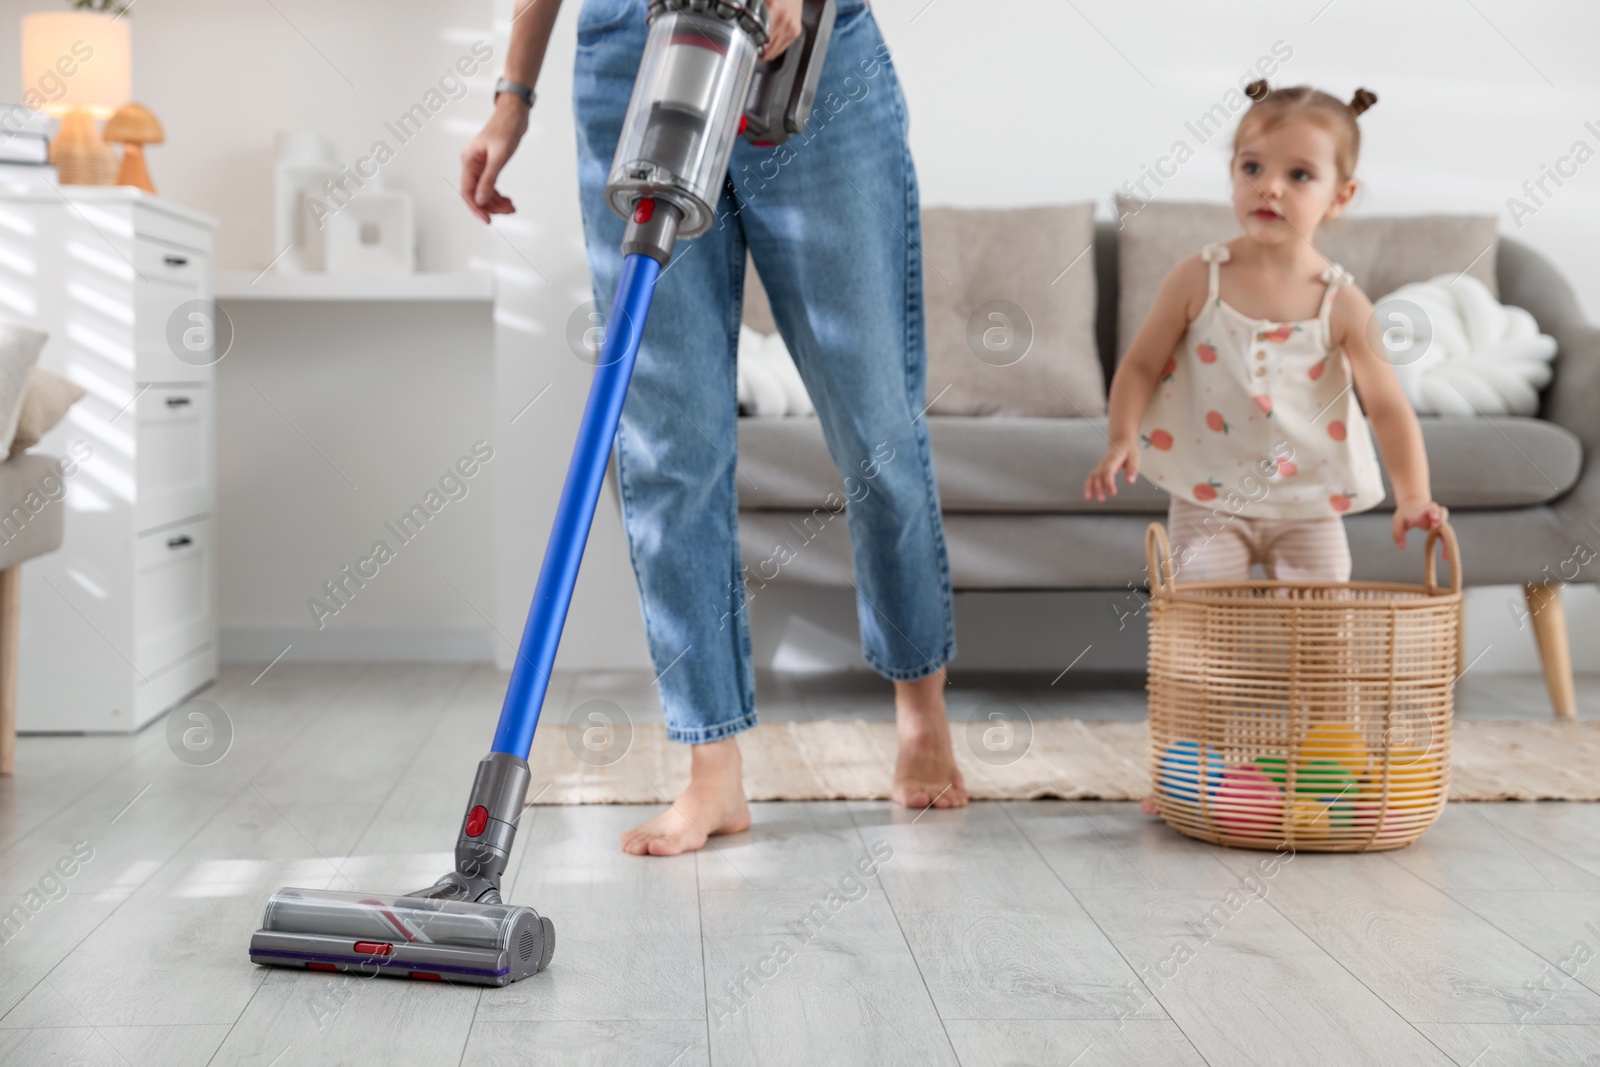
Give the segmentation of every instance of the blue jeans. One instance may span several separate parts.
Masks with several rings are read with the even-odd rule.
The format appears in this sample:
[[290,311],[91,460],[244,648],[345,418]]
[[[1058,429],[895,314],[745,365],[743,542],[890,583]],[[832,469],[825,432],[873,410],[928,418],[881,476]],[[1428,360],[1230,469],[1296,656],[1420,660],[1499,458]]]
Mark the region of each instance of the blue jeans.
[[[808,130],[775,149],[737,141],[712,230],[678,246],[658,283],[618,433],[616,454],[625,524],[669,739],[698,744],[728,737],[756,724],[745,584],[737,531],[735,370],[747,247],[770,296],[774,318],[810,393],[843,484],[803,526],[811,530],[844,510],[852,540],[862,651],[868,666],[889,679],[914,680],[939,670],[955,652],[951,591],[940,510],[924,416],[925,348],[917,182],[907,143],[905,102],[876,24],[861,0],[842,0]],[[619,275],[624,221],[605,203],[603,192],[647,34],[644,0],[587,0],[580,12],[574,90],[580,185],[587,250],[597,306],[609,309]],[[804,547],[808,534],[774,550],[762,579]]]

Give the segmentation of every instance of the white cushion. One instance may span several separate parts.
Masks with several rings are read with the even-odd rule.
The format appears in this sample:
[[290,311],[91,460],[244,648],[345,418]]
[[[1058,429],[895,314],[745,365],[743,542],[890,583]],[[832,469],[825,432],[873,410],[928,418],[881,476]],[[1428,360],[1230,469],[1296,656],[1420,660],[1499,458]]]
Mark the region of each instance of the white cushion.
[[738,345],[736,386],[740,413],[757,416],[800,416],[814,414],[814,408],[797,368],[780,334],[776,333],[764,334],[742,323]]
[[1404,285],[1376,302],[1374,320],[1380,340],[1410,402],[1418,413],[1465,416],[1509,415],[1532,416],[1538,414],[1539,390],[1550,383],[1556,339],[1541,333],[1532,315],[1524,309],[1500,304],[1483,283],[1470,275],[1442,274],[1428,280]]

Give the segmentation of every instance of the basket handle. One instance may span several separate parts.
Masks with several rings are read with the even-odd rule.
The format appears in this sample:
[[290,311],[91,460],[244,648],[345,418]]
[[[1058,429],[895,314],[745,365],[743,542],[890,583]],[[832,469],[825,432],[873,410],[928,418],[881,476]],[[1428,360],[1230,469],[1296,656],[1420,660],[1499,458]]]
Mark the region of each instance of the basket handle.
[[1173,567],[1169,542],[1163,525],[1158,522],[1152,522],[1147,526],[1146,539],[1147,570],[1152,595],[1162,592],[1170,592],[1173,585]]
[[1450,567],[1450,580],[1447,592],[1456,593],[1461,592],[1461,563],[1457,539],[1449,523],[1445,522],[1435,529],[1429,531],[1424,551],[1425,559],[1425,581],[1428,592],[1433,595],[1441,591],[1436,581],[1434,547],[1441,539],[1445,546],[1445,551]]

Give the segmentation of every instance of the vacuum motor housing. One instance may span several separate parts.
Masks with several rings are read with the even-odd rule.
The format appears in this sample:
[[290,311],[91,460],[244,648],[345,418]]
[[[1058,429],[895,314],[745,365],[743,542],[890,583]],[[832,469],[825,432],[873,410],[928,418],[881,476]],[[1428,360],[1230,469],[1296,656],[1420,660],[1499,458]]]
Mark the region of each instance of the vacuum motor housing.
[[777,144],[805,127],[834,20],[834,0],[806,0],[800,39],[769,63],[758,58],[768,39],[768,17],[764,0],[650,0],[650,31],[606,188],[607,201],[622,217],[635,220],[641,200],[659,201],[676,208],[676,237],[693,238],[711,228],[734,142],[742,134],[757,144]]

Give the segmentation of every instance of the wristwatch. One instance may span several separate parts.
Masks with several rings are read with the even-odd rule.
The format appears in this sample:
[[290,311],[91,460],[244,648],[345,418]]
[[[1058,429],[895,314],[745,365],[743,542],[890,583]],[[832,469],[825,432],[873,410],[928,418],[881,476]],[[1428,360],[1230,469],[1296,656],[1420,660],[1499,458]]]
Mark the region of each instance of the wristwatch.
[[518,97],[530,108],[534,105],[535,95],[534,89],[502,76],[496,81],[493,99],[496,103],[501,92],[509,92]]

